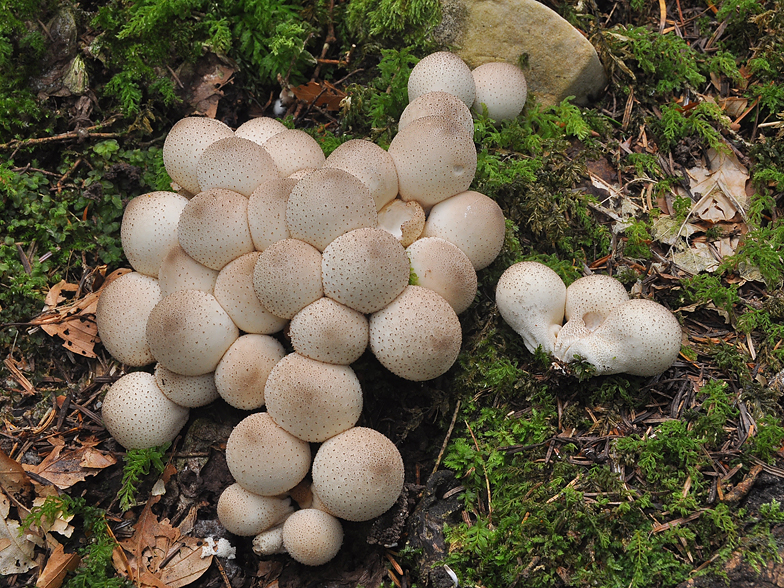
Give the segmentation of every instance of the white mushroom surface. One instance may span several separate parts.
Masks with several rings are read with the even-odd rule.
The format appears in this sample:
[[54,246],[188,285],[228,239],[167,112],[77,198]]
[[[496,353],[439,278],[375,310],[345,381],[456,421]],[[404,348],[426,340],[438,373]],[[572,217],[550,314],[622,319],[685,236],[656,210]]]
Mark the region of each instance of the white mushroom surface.
[[205,406],[218,399],[219,395],[215,383],[213,371],[197,376],[185,376],[171,371],[157,363],[154,374],[156,382],[163,393],[172,401],[181,406],[191,408]]
[[330,298],[322,297],[299,311],[291,320],[289,327],[289,335],[295,351],[301,355],[323,362],[344,365],[348,365],[359,359],[368,346],[368,321],[365,315]]
[[287,129],[275,134],[266,141],[263,146],[273,159],[278,170],[280,177],[286,177],[299,170],[307,168],[320,168],[326,159],[318,142],[305,132],[297,129]]
[[464,312],[472,303],[477,291],[477,276],[471,261],[465,253],[455,245],[443,239],[435,237],[426,237],[417,240],[406,249],[411,265],[411,269],[416,276],[416,284],[433,290],[442,296],[453,308],[456,314]]
[[326,159],[323,167],[341,169],[353,175],[362,181],[369,189],[378,210],[395,198],[398,192],[398,180],[394,161],[387,151],[370,141],[358,139],[351,139],[337,147]]
[[465,103],[453,94],[441,91],[433,91],[421,95],[409,103],[401,115],[398,125],[399,130],[403,129],[416,119],[426,116],[441,115],[449,117],[459,122],[470,136],[474,137],[474,123],[471,111]]
[[249,120],[238,127],[234,133],[235,136],[251,140],[262,146],[269,138],[280,132],[287,130],[286,126],[276,119],[268,117],[258,117]]
[[256,410],[266,403],[265,388],[269,376],[274,367],[285,355],[284,349],[279,341],[269,335],[247,334],[238,338],[225,353],[215,369],[215,382],[219,396],[232,406],[244,410]]
[[489,62],[475,68],[472,73],[475,82],[476,94],[472,109],[478,114],[483,113],[483,106],[487,108],[488,116],[492,119],[498,121],[513,119],[521,113],[527,98],[527,85],[525,77],[521,69],[511,63],[499,62]]
[[441,51],[430,54],[418,62],[412,70],[408,83],[408,92],[409,102],[413,102],[420,96],[428,92],[441,91],[447,92],[456,96],[469,108],[474,104],[476,92],[474,79],[470,69],[460,57],[450,52]]
[[159,283],[161,290],[161,296],[165,297],[177,291],[193,289],[203,291],[212,294],[214,290],[214,286],[219,272],[201,264],[191,257],[177,244],[169,249],[162,261],[158,276]]
[[200,189],[202,191],[218,188],[230,190],[248,197],[258,185],[267,180],[279,178],[278,170],[270,154],[262,147],[251,140],[235,136],[219,140],[211,144],[200,156],[197,171]]
[[292,179],[285,178],[265,181],[256,188],[249,198],[248,207],[248,224],[256,251],[263,251],[277,241],[290,237],[286,221],[286,211],[287,201],[291,191],[298,181]]
[[343,539],[343,530],[340,521],[330,514],[314,509],[302,509],[288,517],[282,527],[282,539],[285,549],[293,559],[305,565],[312,566],[322,565],[333,559],[340,549]]
[[217,514],[221,523],[229,532],[241,536],[250,536],[257,535],[281,522],[294,512],[289,498],[270,497],[258,495],[243,489],[239,484],[235,483],[225,488],[217,503]]
[[214,142],[221,139],[234,136],[234,132],[226,125],[218,120],[201,117],[186,117],[175,123],[169,132],[164,143],[162,153],[164,165],[169,176],[183,188],[192,194],[197,194],[200,190],[198,179],[198,160],[202,153]]
[[422,206],[416,201],[405,202],[399,199],[394,199],[384,206],[378,213],[378,226],[391,234],[406,248],[420,237],[424,229],[426,218]]

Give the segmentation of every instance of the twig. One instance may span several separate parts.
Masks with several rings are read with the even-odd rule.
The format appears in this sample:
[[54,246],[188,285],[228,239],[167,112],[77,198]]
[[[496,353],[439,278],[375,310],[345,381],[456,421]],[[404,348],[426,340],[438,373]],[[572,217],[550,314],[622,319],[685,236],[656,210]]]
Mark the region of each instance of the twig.
[[13,140],[7,143],[0,144],[0,149],[18,149],[23,147],[73,139],[83,139],[88,137],[99,138],[115,138],[121,136],[121,133],[107,133],[93,132],[111,125],[119,119],[120,115],[116,115],[101,123],[91,127],[87,127],[48,137],[43,137],[19,140]]
[[[493,513],[491,498],[491,490],[487,470],[483,459],[482,462],[482,466],[484,474],[486,485],[487,494],[488,510],[488,523],[492,525],[492,511]],[[472,429],[470,425],[466,419],[463,419],[471,435],[475,445],[477,452],[481,453],[477,440]]]
[[454,428],[461,404],[461,400],[458,399],[450,424],[441,448],[434,465],[431,475],[436,473],[441,462],[442,458],[444,454]]

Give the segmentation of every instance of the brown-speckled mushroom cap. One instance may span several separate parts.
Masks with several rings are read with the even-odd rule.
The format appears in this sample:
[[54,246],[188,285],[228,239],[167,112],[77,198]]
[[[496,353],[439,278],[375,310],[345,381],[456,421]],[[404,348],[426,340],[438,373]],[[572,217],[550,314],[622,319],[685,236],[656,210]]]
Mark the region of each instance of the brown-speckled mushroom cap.
[[362,389],[354,372],[348,365],[338,365],[323,363],[295,353],[288,355],[275,365],[267,380],[265,392],[267,410],[275,422],[297,438],[311,442],[322,442],[354,426],[362,411]]
[[312,468],[313,490],[330,513],[337,517],[351,521],[365,521],[379,516],[388,510],[398,499],[404,483],[404,468],[401,455],[393,443],[380,432],[365,427],[354,427],[330,439],[321,445],[314,459]]
[[475,83],[470,68],[458,55],[444,51],[439,51],[431,54],[420,60],[412,70],[408,83],[408,91],[409,103],[428,92],[441,91],[450,93],[458,97],[467,107],[471,107],[475,99]]
[[287,130],[286,126],[276,119],[268,117],[258,117],[249,120],[238,127],[235,131],[235,136],[245,138],[251,140],[262,146],[269,138],[280,132]]
[[305,132],[298,129],[287,129],[272,136],[264,143],[263,147],[273,159],[281,177],[286,177],[299,170],[306,168],[320,168],[326,159],[318,142]]
[[221,139],[234,136],[233,130],[219,120],[201,117],[186,117],[175,123],[167,135],[162,152],[164,165],[170,177],[178,184],[193,195],[200,191],[198,177],[198,160],[202,153],[214,142]]
[[283,498],[258,495],[243,489],[239,484],[235,483],[224,489],[218,501],[217,508],[217,513],[220,523],[231,533],[241,536],[251,536],[256,535],[278,524],[294,512],[289,498]]
[[227,441],[225,454],[228,468],[238,484],[248,491],[264,496],[276,496],[286,492],[298,484],[305,476],[310,468],[311,456],[309,444],[288,433],[274,422],[267,412],[250,414],[236,426]]
[[362,181],[369,189],[378,210],[395,198],[398,192],[398,180],[394,162],[388,152],[371,141],[359,139],[352,139],[338,146],[326,159],[323,167],[341,169],[353,175]]
[[214,379],[214,373],[210,372],[197,376],[185,376],[171,371],[160,364],[156,364],[154,375],[157,383],[162,392],[172,401],[181,406],[192,408],[204,406],[216,400],[219,396]]
[[201,191],[219,188],[230,190],[248,197],[259,184],[266,180],[279,178],[278,170],[270,154],[262,147],[251,140],[235,136],[219,140],[211,144],[200,156],[198,164],[198,178]]
[[321,251],[336,238],[346,232],[363,227],[375,227],[377,223],[377,215],[375,203],[368,188],[356,177],[341,169],[324,168],[316,170],[298,182],[288,198],[286,216],[287,224],[291,237],[307,242]]
[[469,258],[455,245],[443,239],[435,237],[426,237],[417,240],[405,250],[410,260],[412,272],[416,275],[416,284],[432,289],[446,299],[453,308],[456,314],[464,312],[472,303],[477,291],[477,276]]
[[369,321],[370,349],[383,365],[393,373],[408,380],[421,381],[432,379],[446,372],[457,359],[462,341],[462,334],[459,319],[450,304],[433,290],[419,286],[409,286],[389,305],[371,316]]
[[263,251],[277,241],[290,237],[286,222],[286,207],[288,198],[297,181],[289,178],[278,179],[266,181],[259,185],[250,196],[248,204],[248,222],[254,245],[257,251]]
[[416,201],[405,202],[399,199],[393,199],[378,212],[378,226],[391,234],[400,242],[403,247],[407,247],[419,238],[424,228],[426,218],[422,206]]
[[442,115],[450,117],[459,122],[470,136],[474,136],[474,122],[469,107],[453,94],[441,91],[434,91],[420,95],[405,108],[399,119],[398,127],[401,131],[414,120],[425,116]]
[[521,69],[514,64],[502,62],[490,62],[479,66],[472,71],[476,89],[476,94],[472,109],[480,115],[483,111],[483,104],[487,109],[488,115],[492,120],[500,121],[515,118],[521,113],[527,98],[527,85],[525,77]]
[[313,509],[302,509],[289,516],[283,526],[282,535],[284,548],[294,560],[302,564],[310,566],[316,566],[324,564],[333,559],[340,549],[343,538],[343,530],[340,521],[336,518],[325,512]]
[[106,428],[118,443],[127,449],[143,449],[159,446],[172,441],[187,421],[190,409],[178,405],[168,399],[158,387],[154,375],[144,372],[133,372],[122,377],[113,384],[103,401],[102,416]]
[[231,406],[244,410],[256,410],[265,404],[265,386],[271,371],[278,362],[284,358],[285,352],[280,342],[268,335],[247,334],[240,337],[234,342],[221,359],[215,371],[215,382],[219,395]]
[[146,331],[147,320],[154,307],[161,299],[161,292],[157,279],[135,272],[130,272],[116,279],[104,288],[98,302],[96,312],[96,322],[100,338],[107,351],[117,360],[129,366],[139,367],[153,363],[155,359],[147,342]]
[[289,334],[292,345],[297,353],[322,362],[344,365],[348,365],[359,359],[366,349],[368,342],[368,322],[365,315],[330,298],[323,297],[304,308],[293,317],[289,326]]
[[161,296],[165,297],[176,291],[192,289],[199,290],[209,293],[213,293],[215,283],[219,272],[199,263],[188,255],[179,245],[175,245],[168,252],[162,260],[158,276],[159,283],[161,290]]
[[224,353],[239,336],[239,331],[229,316],[223,309],[213,295],[198,290],[185,290],[176,292],[162,299],[151,312],[147,324],[147,339],[153,355],[163,366],[176,373],[194,376],[214,371]]

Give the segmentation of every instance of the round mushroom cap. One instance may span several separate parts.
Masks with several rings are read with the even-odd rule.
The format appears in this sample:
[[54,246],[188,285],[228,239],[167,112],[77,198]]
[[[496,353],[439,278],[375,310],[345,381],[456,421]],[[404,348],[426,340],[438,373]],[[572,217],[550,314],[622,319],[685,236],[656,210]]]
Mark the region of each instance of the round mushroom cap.
[[331,168],[322,168],[313,172],[298,182],[292,190],[287,202],[286,221],[291,237],[307,242],[321,251],[337,237],[349,231],[360,228],[377,226],[377,215],[375,203],[368,188],[357,178],[344,170]]
[[419,286],[407,286],[403,293],[389,305],[371,316],[369,322],[369,339],[372,352],[381,363],[394,374],[409,380],[420,381],[432,379],[445,373],[457,359],[462,341],[461,326],[456,314],[448,302],[433,290]]
[[146,331],[147,319],[155,306],[161,299],[160,287],[157,279],[135,272],[130,272],[114,280],[103,289],[96,308],[96,324],[101,341],[109,353],[121,363],[135,367],[147,365],[156,361],[147,342]]
[[197,174],[201,191],[219,188],[230,190],[248,197],[258,185],[266,180],[279,178],[278,171],[270,154],[262,147],[251,140],[235,136],[219,140],[211,144],[202,154],[199,159]]
[[248,222],[255,249],[259,251],[263,251],[277,241],[290,237],[286,223],[286,209],[288,198],[297,181],[289,178],[269,180],[259,185],[250,196],[248,204]]
[[492,120],[500,121],[515,118],[521,113],[527,98],[527,82],[521,69],[511,63],[497,62],[491,62],[478,66],[472,73],[475,82],[476,94],[472,108],[478,114],[483,113],[483,104],[487,109],[488,115]]
[[255,292],[253,285],[253,279],[255,266],[261,252],[253,252],[244,255],[227,264],[220,272],[217,278],[214,289],[214,295],[223,308],[227,312],[239,329],[247,333],[264,334],[271,334],[281,331],[288,321],[269,312],[261,303]]
[[362,411],[362,392],[360,383],[350,366],[329,364],[310,359],[293,352],[276,364],[269,376],[265,392],[267,411],[276,423],[297,438],[311,442],[322,442],[354,426]]
[[308,472],[311,462],[310,445],[288,433],[274,422],[267,412],[251,414],[240,422],[234,429],[228,439],[225,452],[227,464],[230,472],[238,484],[250,492],[264,496],[276,496],[286,492],[298,484]]
[[235,131],[233,135],[253,141],[259,145],[263,145],[271,137],[280,132],[287,130],[286,126],[276,119],[268,117],[258,117],[249,120],[241,125]]
[[315,247],[297,239],[284,239],[275,243],[263,251],[256,262],[253,277],[253,285],[257,296],[263,306],[278,317],[290,319],[306,306],[323,296],[322,277],[322,255]]
[[268,335],[247,334],[240,337],[234,342],[221,359],[215,371],[215,382],[219,395],[230,405],[241,410],[256,410],[265,404],[265,386],[273,367],[285,357],[285,351],[280,342]]
[[564,353],[563,361],[573,361],[578,355],[596,367],[596,373],[603,375],[622,373],[639,376],[652,376],[660,374],[672,366],[680,353],[682,334],[681,326],[675,316],[665,307],[653,301],[642,299],[632,299],[614,308],[598,328],[586,336],[575,341]]
[[239,336],[239,331],[229,316],[223,309],[213,295],[195,290],[185,290],[176,292],[162,299],[151,312],[147,324],[147,339],[154,358],[168,369],[182,375],[196,376],[215,371],[222,356]]
[[359,359],[366,349],[368,342],[368,322],[365,315],[330,298],[322,297],[304,308],[293,317],[289,326],[289,334],[292,345],[297,353],[312,359],[327,363],[348,365]]
[[351,521],[365,521],[379,516],[391,508],[400,495],[404,481],[404,467],[402,457],[393,443],[380,432],[365,427],[354,427],[324,442],[317,451],[312,468],[313,490],[330,513],[337,517]]
[[166,137],[162,151],[164,166],[171,179],[193,195],[200,191],[198,176],[198,161],[202,153],[214,142],[221,139],[234,136],[233,131],[226,125],[218,120],[201,117],[186,117],[174,124]]
[[472,303],[477,291],[477,275],[469,258],[455,245],[443,239],[435,237],[426,237],[416,241],[406,249],[411,265],[411,270],[416,276],[416,285],[432,289],[443,297],[453,308],[456,314],[464,312]]
[[224,489],[220,496],[217,506],[217,513],[220,523],[231,533],[241,536],[251,536],[256,535],[278,524],[294,512],[290,499],[257,495],[244,489],[239,484],[235,483]]
[[192,408],[205,406],[220,397],[215,384],[213,372],[197,376],[185,376],[171,371],[158,363],[155,368],[154,375],[159,388],[171,401],[181,406]]
[[343,538],[343,529],[339,520],[327,513],[313,509],[302,509],[291,515],[283,525],[283,544],[286,550],[293,559],[302,564],[310,566],[316,566],[324,564],[333,559],[340,549]]
[[378,212],[378,226],[391,234],[400,242],[403,247],[407,247],[419,238],[424,228],[426,218],[422,206],[416,201],[405,202],[399,199],[393,199]]
[[188,420],[189,409],[178,405],[168,399],[158,387],[154,375],[144,372],[135,372],[123,376],[113,384],[103,401],[102,416],[106,429],[118,443],[127,449],[143,449],[160,446],[173,440]]
[[443,91],[454,95],[470,108],[474,102],[476,93],[474,79],[467,64],[458,55],[445,51],[430,54],[418,62],[412,70],[408,83],[409,104],[425,93],[437,91]]
[[159,283],[161,290],[161,297],[165,297],[177,291],[186,290],[200,290],[211,294],[214,290],[214,286],[219,272],[199,263],[188,255],[179,245],[175,245],[168,252],[162,260],[158,276]]
[[320,168],[326,159],[318,142],[305,132],[297,129],[286,129],[270,137],[263,146],[273,159],[278,170],[280,177],[286,177],[299,170],[306,168]]
[[172,192],[156,191],[133,198],[126,207],[123,216],[121,228],[121,240],[123,250],[129,263],[137,272],[157,278],[161,263],[170,248],[178,244],[177,230],[180,214],[188,202],[188,198]]
[[322,260],[322,278],[325,295],[353,309],[363,313],[371,313],[381,309],[393,301],[408,284],[410,275],[409,261],[401,244],[388,232],[379,228],[363,228],[351,231],[337,238],[324,249]]
[[450,197],[467,190],[473,180],[477,164],[477,154],[473,140],[460,123],[446,116],[428,116],[414,120],[394,137],[389,147],[389,153],[393,158],[398,176],[400,198],[405,201],[417,200],[424,208],[428,208]]
[[503,247],[506,226],[503,211],[495,201],[483,194],[473,191],[467,191],[456,195],[434,206],[425,224],[422,237],[440,237],[458,246],[468,257],[477,271],[486,267],[495,260]]
[[523,338],[526,348],[533,354],[540,345],[546,353],[552,353],[563,321],[566,292],[566,287],[558,274],[546,265],[536,262],[520,262],[507,268],[499,279],[496,289],[496,302],[499,312],[506,323]]
[[474,134],[474,122],[469,107],[461,100],[452,94],[440,91],[424,93],[409,103],[399,118],[398,129],[402,130],[414,120],[427,116],[442,115],[452,118],[460,123],[472,138]]
[[359,139],[352,139],[338,146],[326,159],[323,167],[341,169],[360,179],[368,187],[376,205],[376,210],[380,210],[384,205],[395,198],[398,192],[398,180],[394,162],[388,152],[371,141]]

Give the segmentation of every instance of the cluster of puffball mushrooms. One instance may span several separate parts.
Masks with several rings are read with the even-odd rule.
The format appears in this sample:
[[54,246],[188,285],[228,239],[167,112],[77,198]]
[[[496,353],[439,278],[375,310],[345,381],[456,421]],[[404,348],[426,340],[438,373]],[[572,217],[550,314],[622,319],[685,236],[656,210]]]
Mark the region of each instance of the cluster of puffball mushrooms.
[[[153,192],[136,197],[126,206],[120,234],[126,257],[134,270],[105,286],[95,316],[103,345],[118,361],[136,368],[157,362],[154,372],[129,372],[112,385],[101,409],[107,430],[126,449],[155,447],[171,441],[188,420],[190,408],[203,406],[220,397],[233,407],[253,412],[233,429],[226,446],[226,462],[236,482],[222,493],[216,510],[225,529],[239,536],[255,536],[253,547],[258,554],[287,553],[305,565],[321,565],[337,555],[344,534],[339,520],[364,521],[380,516],[398,500],[404,481],[404,463],[395,445],[379,431],[356,426],[363,404],[360,382],[350,366],[369,348],[382,365],[401,378],[423,382],[445,373],[457,358],[463,340],[457,315],[468,308],[477,293],[476,271],[490,265],[502,248],[506,223],[501,209],[491,198],[469,189],[477,166],[471,109],[485,107],[496,120],[518,116],[526,100],[525,78],[517,67],[503,63],[486,64],[472,71],[455,55],[441,51],[424,58],[411,72],[408,104],[388,151],[366,140],[348,140],[326,158],[316,140],[271,118],[256,118],[233,130],[217,120],[189,117],[174,124],[163,146],[164,163],[177,192]],[[287,354],[275,334],[286,329],[294,352]],[[321,443],[311,460],[311,443]],[[302,482],[310,471],[312,485]]]

